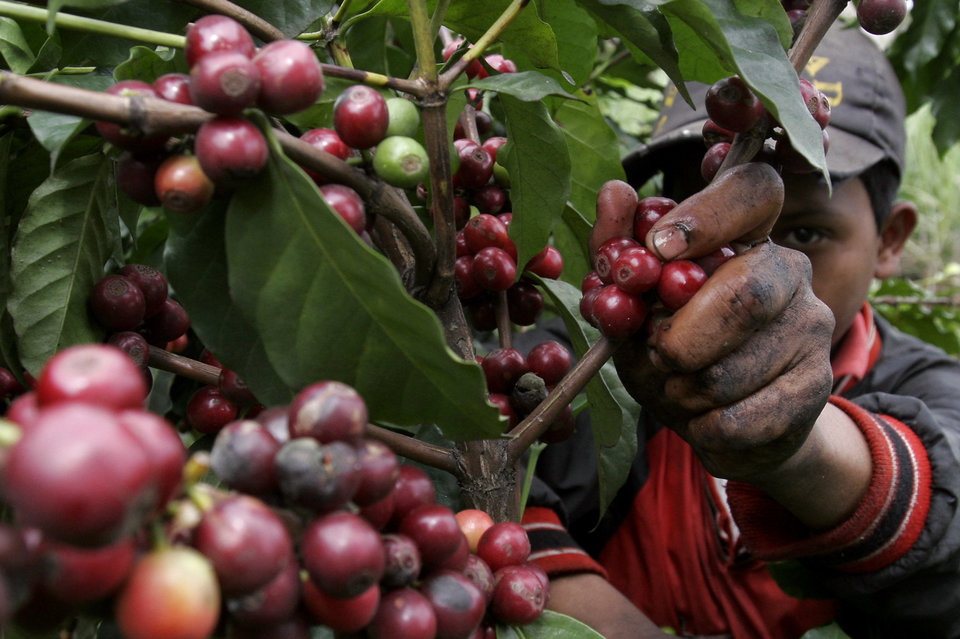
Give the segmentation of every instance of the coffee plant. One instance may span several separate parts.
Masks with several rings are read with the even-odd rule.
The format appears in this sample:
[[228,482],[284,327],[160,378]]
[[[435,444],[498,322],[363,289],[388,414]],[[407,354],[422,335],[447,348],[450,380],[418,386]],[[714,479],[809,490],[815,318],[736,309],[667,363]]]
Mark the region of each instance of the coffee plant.
[[[263,637],[342,636],[452,638],[537,637],[597,637],[576,620],[548,611],[547,575],[527,558],[529,542],[520,526],[526,476],[542,447],[570,435],[575,412],[589,402],[601,471],[601,505],[607,505],[630,467],[638,413],[608,360],[622,338],[679,306],[732,250],[691,262],[660,262],[643,247],[646,228],[676,202],[641,197],[622,181],[619,131],[602,107],[615,77],[642,85],[661,71],[682,88],[686,79],[718,84],[718,144],[705,197],[717,197],[728,182],[775,181],[739,169],[773,135],[803,170],[824,170],[823,114],[812,107],[795,75],[847,2],[676,0],[645,3],[586,0],[344,0],[61,0],[49,3],[0,1],[0,429],[3,520],[0,524],[0,626],[12,636]],[[598,206],[622,206],[635,221],[633,237],[608,248],[588,245]],[[575,351],[546,341],[526,353],[513,348],[513,335],[550,316],[562,319]],[[901,0],[860,0],[856,16],[873,33],[896,29],[907,10]],[[922,49],[913,20],[899,51],[906,69]],[[933,1],[915,12],[924,23],[947,4]]]

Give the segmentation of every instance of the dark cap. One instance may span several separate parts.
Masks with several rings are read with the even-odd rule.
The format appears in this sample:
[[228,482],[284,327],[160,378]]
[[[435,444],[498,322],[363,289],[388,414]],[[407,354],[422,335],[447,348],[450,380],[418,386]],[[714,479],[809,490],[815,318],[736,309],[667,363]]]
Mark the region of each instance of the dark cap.
[[[801,75],[812,82],[830,99],[832,110],[828,128],[829,146],[826,157],[831,178],[839,180],[856,175],[884,159],[892,160],[902,176],[905,151],[905,102],[900,83],[884,53],[859,29],[834,25],[820,44]],[[703,149],[702,127],[707,118],[702,104],[709,85],[690,82],[687,87],[697,109],[693,111],[672,84],[665,93],[663,106],[649,142],[639,146],[624,158],[624,165],[629,183],[639,186],[662,168],[671,151],[685,144],[697,143]]]

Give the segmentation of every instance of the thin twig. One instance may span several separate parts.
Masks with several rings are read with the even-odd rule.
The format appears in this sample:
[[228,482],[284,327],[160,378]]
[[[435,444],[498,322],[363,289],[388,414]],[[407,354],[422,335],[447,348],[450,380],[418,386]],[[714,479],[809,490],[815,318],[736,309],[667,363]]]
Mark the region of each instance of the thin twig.
[[255,14],[227,0],[180,0],[180,1],[202,9],[207,13],[224,15],[234,19],[241,24],[254,36],[266,42],[283,39],[287,37],[281,30]]
[[404,434],[394,432],[368,423],[365,430],[366,436],[384,443],[394,452],[402,456],[455,475],[458,467],[455,454],[452,449],[427,443]]
[[170,352],[158,347],[150,346],[148,361],[148,366],[173,373],[202,384],[218,386],[221,372],[220,368]]

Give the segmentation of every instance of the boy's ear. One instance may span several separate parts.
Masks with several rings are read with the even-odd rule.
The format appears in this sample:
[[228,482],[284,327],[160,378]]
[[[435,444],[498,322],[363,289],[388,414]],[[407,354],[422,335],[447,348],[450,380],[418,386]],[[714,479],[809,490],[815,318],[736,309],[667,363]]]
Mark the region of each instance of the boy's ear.
[[911,202],[899,202],[894,205],[881,230],[880,235],[881,242],[874,276],[879,279],[883,279],[893,276],[899,267],[901,254],[907,240],[916,226],[918,213],[915,205]]

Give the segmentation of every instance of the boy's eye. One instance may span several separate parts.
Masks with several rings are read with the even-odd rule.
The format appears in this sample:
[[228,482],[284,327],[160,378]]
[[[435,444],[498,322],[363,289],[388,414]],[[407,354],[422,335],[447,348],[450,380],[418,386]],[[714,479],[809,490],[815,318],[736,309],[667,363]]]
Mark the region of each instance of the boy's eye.
[[789,247],[801,248],[815,243],[823,238],[823,233],[811,227],[798,227],[783,232],[777,240],[778,244]]

